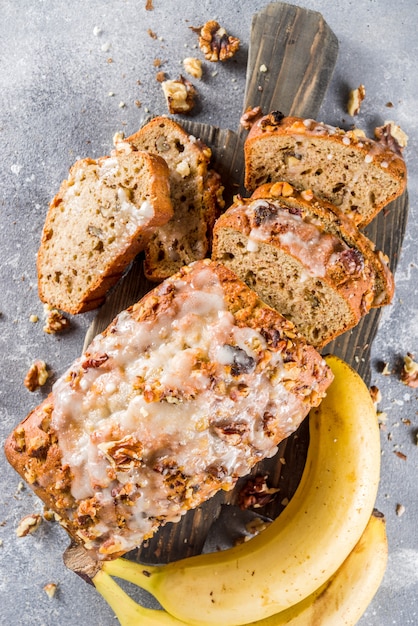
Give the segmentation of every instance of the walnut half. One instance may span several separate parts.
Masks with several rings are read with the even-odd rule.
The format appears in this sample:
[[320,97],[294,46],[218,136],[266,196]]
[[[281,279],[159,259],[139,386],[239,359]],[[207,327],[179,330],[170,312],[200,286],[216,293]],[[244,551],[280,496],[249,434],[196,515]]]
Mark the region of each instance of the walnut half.
[[213,62],[221,61],[222,62],[232,57],[238,51],[240,44],[240,40],[227,34],[226,30],[220,26],[218,22],[212,20],[205,23],[200,29],[196,29],[199,34],[199,46],[206,59]]

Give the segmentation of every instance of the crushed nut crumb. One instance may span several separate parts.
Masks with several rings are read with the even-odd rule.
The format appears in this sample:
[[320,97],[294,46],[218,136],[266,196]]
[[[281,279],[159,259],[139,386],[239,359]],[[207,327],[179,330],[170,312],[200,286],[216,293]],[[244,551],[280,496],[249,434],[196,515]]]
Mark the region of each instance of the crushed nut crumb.
[[31,392],[37,391],[36,390],[45,384],[49,376],[47,369],[46,364],[43,360],[38,359],[32,364],[27,373],[24,380],[24,384],[27,389]]
[[350,116],[355,116],[359,114],[361,105],[366,95],[365,87],[362,83],[359,87],[350,91],[348,100],[347,105],[347,111]]
[[389,364],[384,362],[383,367],[381,374],[385,376],[389,376],[391,373],[391,369],[390,371]]
[[52,599],[55,595],[58,587],[56,583],[47,583],[43,588],[43,589],[49,598]]
[[396,515],[400,517],[401,516],[405,513],[406,509],[404,505],[400,504],[397,504],[396,507]]
[[166,75],[164,71],[160,71],[156,74],[156,78],[157,82],[163,83],[166,79]]
[[401,381],[406,385],[413,388],[418,388],[418,364],[411,353],[407,353],[403,360],[404,360],[403,366],[400,377]]
[[41,515],[35,513],[26,516],[20,520],[16,532],[17,537],[23,537],[33,533],[38,529],[41,523],[42,519]]
[[39,320],[39,319],[38,315],[34,314],[31,314],[29,320],[29,321],[33,323],[37,323]]
[[380,391],[378,387],[374,385],[372,385],[369,390],[373,403],[375,407],[381,402],[382,398],[381,392]]

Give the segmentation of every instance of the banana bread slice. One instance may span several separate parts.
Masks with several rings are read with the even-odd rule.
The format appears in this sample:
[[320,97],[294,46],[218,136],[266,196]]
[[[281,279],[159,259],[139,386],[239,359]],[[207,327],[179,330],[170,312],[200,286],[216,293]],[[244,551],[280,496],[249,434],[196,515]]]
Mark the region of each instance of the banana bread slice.
[[63,181],[59,191],[51,203],[47,214],[37,259],[38,285],[39,296],[42,301],[71,314],[77,314],[97,307],[104,301],[106,293],[116,282],[133,259],[144,247],[155,228],[164,224],[170,219],[173,213],[170,196],[168,167],[162,158],[142,152],[99,158],[78,160],[70,170],[68,179]]
[[262,185],[249,200],[240,198],[218,219],[214,229],[213,259],[228,266],[268,304],[290,319],[310,343],[318,348],[357,324],[370,309],[391,302],[395,285],[386,259],[357,228],[350,218],[343,214],[334,206],[318,199],[309,191],[298,192],[287,182]]
[[50,509],[56,512],[62,524],[76,541],[97,552],[100,558],[113,558],[137,546],[166,522],[177,521],[186,512],[210,498],[220,489],[228,490],[260,460],[274,454],[280,441],[295,430],[312,406],[318,405],[332,379],[332,374],[321,356],[299,336],[291,323],[265,304],[226,267],[208,260],[193,263],[159,285],[134,306],[118,315],[104,333],[97,336],[86,351],[55,384],[49,397],[14,430],[6,442],[6,454],[9,461]]
[[283,117],[279,112],[273,112],[255,122],[245,142],[245,186],[248,191],[253,191],[262,184],[269,182],[286,181],[299,189],[311,189],[317,196],[334,204],[350,216],[360,228],[368,224],[382,208],[402,194],[406,186],[407,174],[406,167],[400,148],[388,129],[380,141],[369,139],[359,130],[347,131],[312,120],[293,117]]
[[154,118],[134,134],[123,140],[122,149],[129,145],[136,149],[159,155],[167,162],[170,173],[171,196],[174,214],[170,221],[153,234],[145,250],[145,273],[148,279],[157,282],[169,277],[183,266],[191,262],[202,259],[209,255],[212,228],[219,211],[223,206],[222,193],[223,189],[220,177],[210,166],[211,150],[199,140],[185,131],[181,125],[169,118],[160,116]]

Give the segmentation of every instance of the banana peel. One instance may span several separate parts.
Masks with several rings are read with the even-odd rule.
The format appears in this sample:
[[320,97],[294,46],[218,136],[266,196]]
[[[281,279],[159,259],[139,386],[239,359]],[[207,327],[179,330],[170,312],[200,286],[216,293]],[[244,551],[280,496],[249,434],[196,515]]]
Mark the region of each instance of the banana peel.
[[[378,589],[385,573],[387,562],[388,548],[384,517],[376,512],[371,517],[358,543],[337,571],[320,587],[305,599],[284,611],[261,620],[253,622],[247,626],[306,626],[310,624],[321,624],[321,626],[354,626],[364,613]],[[172,616],[163,610],[145,608],[133,601],[110,576],[100,569],[93,579],[93,584],[115,612],[121,626],[181,626],[185,623]]]

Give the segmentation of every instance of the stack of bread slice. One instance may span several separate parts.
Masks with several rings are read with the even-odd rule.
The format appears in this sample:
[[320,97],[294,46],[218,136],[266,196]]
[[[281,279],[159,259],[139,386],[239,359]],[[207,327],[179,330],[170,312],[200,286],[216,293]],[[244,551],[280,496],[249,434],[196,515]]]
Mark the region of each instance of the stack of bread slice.
[[369,139],[359,130],[346,131],[309,119],[285,117],[276,111],[256,120],[245,142],[245,187],[253,195],[249,198],[237,197],[234,203],[218,220],[214,229],[213,258],[226,264],[267,302],[292,321],[309,342],[320,348],[356,325],[370,309],[391,303],[395,286],[388,259],[359,229],[368,224],[388,204],[403,193],[406,183],[406,167],[399,147],[388,131],[383,134],[384,142]]
[[255,122],[245,142],[245,186],[251,198],[238,198],[223,214],[222,181],[210,164],[211,150],[171,118],[155,117],[134,134],[117,142],[111,156],[97,161],[87,160],[76,163],[49,208],[38,258],[39,293],[42,300],[64,311],[76,313],[96,307],[139,250],[143,250],[145,275],[152,281],[161,282],[189,264],[208,257],[229,267],[266,302],[291,320],[312,345],[320,348],[357,324],[370,309],[391,303],[394,287],[387,259],[360,230],[406,188],[406,168],[401,150],[388,128],[379,141],[369,139],[359,130],[344,131],[314,120],[283,116],[273,111]]

